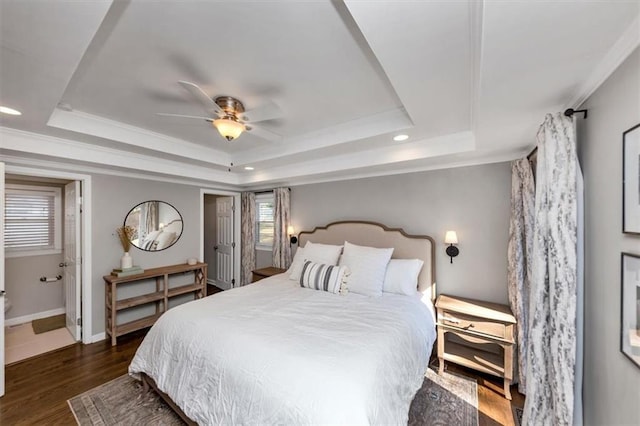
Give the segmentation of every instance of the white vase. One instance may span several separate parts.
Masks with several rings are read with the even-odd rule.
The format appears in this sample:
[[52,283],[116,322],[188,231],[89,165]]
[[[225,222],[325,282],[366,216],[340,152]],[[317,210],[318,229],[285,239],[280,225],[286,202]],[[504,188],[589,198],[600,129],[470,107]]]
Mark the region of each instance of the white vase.
[[121,258],[121,268],[124,269],[130,268],[133,266],[133,262],[132,258],[129,253],[130,252],[125,252]]

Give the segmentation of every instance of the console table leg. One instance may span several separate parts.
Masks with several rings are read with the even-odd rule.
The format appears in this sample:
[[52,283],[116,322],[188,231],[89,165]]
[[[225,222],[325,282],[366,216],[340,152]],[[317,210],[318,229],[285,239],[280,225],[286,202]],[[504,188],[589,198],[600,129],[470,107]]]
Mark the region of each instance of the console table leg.
[[507,379],[504,379],[504,389],[505,397],[507,400],[511,400],[512,398],[510,390],[511,380]]

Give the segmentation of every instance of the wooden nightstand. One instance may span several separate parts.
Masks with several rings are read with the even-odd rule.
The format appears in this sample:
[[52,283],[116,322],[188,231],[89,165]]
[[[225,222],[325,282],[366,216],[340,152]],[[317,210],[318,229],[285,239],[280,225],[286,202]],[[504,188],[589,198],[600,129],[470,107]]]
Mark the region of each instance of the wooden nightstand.
[[440,295],[436,301],[437,315],[439,373],[443,373],[445,360],[451,362],[499,377],[504,379],[504,392],[507,399],[511,400],[510,386],[513,378],[515,343],[514,337],[516,321],[509,307],[504,305],[444,295]]
[[252,283],[268,277],[286,272],[286,269],[277,268],[273,267],[267,267],[265,268],[257,269],[252,271]]

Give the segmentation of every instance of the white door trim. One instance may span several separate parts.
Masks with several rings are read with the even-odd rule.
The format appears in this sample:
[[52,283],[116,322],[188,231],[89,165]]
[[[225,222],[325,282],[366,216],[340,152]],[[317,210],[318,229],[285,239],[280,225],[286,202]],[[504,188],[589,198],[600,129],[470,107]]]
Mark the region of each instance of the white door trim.
[[234,240],[235,244],[234,253],[234,272],[235,286],[239,285],[241,262],[240,250],[241,246],[241,217],[240,213],[241,207],[241,194],[238,192],[201,188],[200,191],[200,242],[199,244],[200,248],[199,261],[204,263],[204,195],[212,195],[233,196],[235,209],[234,214]]
[[82,182],[82,213],[81,217],[82,221],[81,227],[82,231],[82,246],[81,250],[82,262],[82,292],[81,296],[82,300],[82,343],[87,344],[92,343],[92,269],[92,216],[91,212],[92,202],[92,198],[91,175],[72,173],[62,171],[18,166],[6,164],[5,173],[11,174],[72,180],[77,180]]

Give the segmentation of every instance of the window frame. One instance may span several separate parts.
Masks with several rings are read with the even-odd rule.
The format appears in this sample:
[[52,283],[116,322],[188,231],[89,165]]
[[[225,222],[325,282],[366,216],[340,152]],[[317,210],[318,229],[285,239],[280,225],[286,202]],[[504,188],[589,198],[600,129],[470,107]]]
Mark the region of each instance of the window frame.
[[[60,187],[41,185],[23,184],[14,183],[5,185],[5,198],[10,193],[32,193],[37,192],[50,194],[53,193],[54,197],[54,235],[53,247],[43,248],[28,247],[24,248],[14,248],[2,247],[5,252],[5,258],[14,258],[58,254],[62,254],[62,190]],[[6,222],[5,224],[5,236],[6,234]]]
[[[259,212],[259,203],[274,203],[274,197],[273,193],[265,193],[256,195],[255,200],[256,217],[255,232],[256,237],[255,246],[255,250],[268,251],[273,251],[273,242],[268,244],[259,242],[259,231],[260,227]],[[271,222],[275,224],[275,216]],[[274,214],[275,212],[275,205],[274,207]]]

